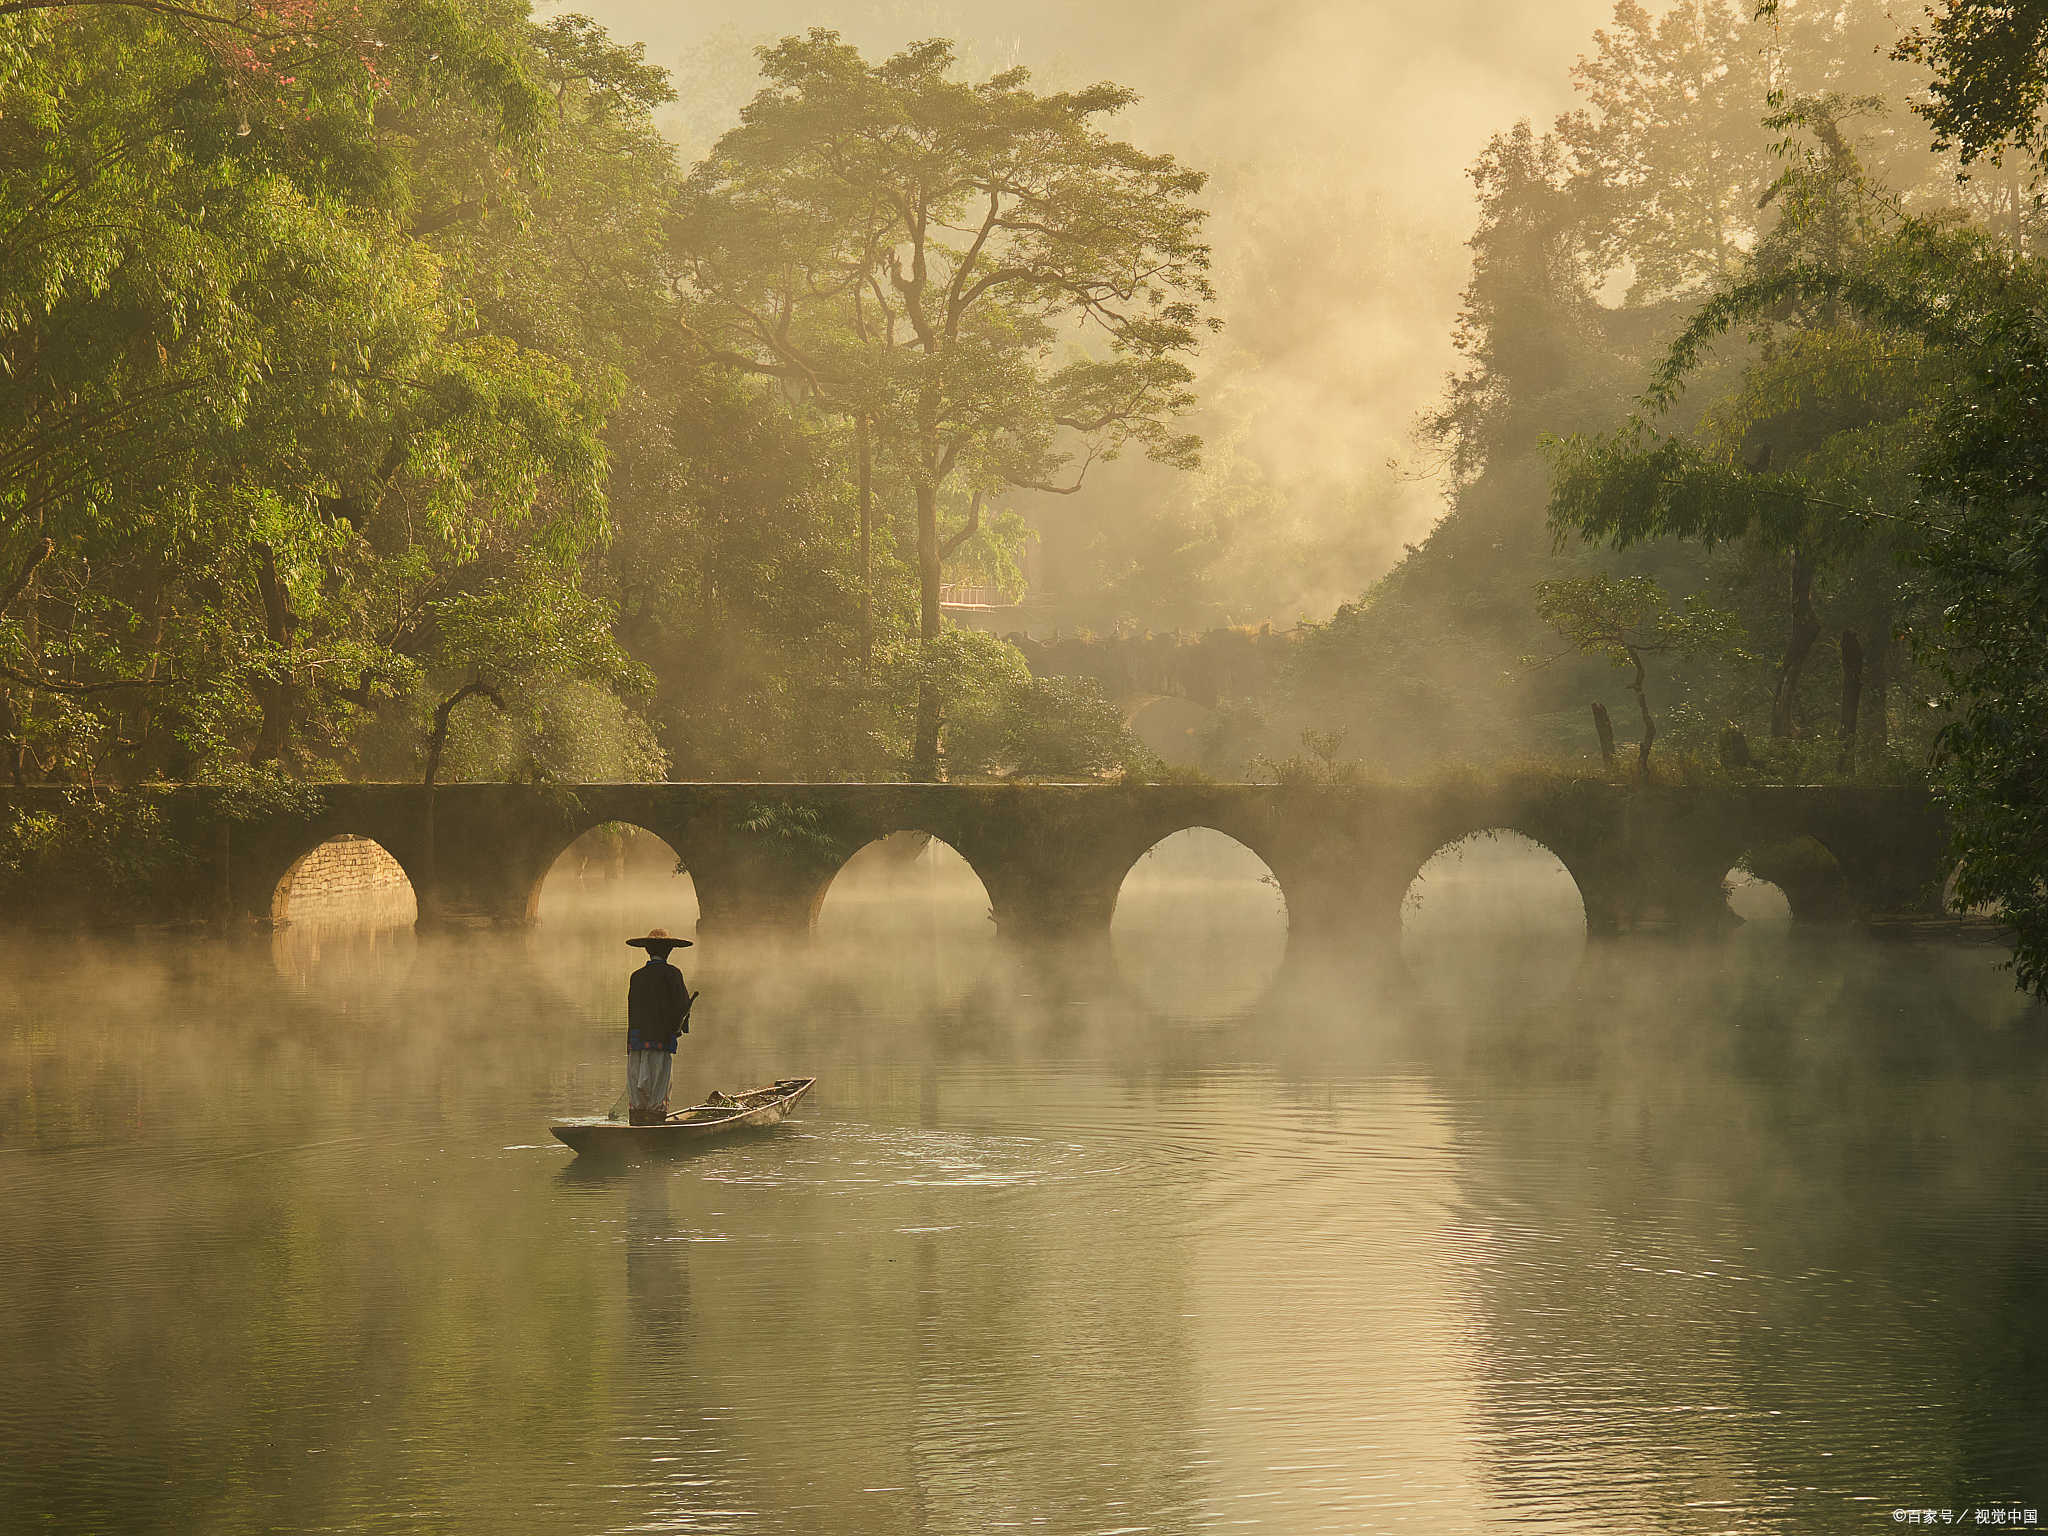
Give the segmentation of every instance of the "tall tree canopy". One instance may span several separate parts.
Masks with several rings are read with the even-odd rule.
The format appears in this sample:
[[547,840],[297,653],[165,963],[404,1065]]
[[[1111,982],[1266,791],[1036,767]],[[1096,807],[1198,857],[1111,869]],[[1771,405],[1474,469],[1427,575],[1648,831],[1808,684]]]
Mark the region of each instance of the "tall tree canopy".
[[[236,760],[329,772],[375,741],[373,714],[398,715],[395,767],[418,750],[412,731],[447,675],[486,655],[535,655],[529,626],[478,645],[483,616],[516,611],[493,592],[550,590],[552,614],[579,604],[579,560],[607,536],[603,451],[597,435],[610,383],[551,337],[491,323],[455,235],[529,196],[562,112],[534,33],[519,17],[479,21],[446,2],[364,7],[301,2],[271,7],[78,6],[0,16],[0,136],[0,562],[10,571],[0,728],[12,777],[40,771],[75,779],[223,772]],[[542,672],[621,683],[623,660],[594,611]]]
[[[713,361],[765,378],[857,424],[862,450],[891,461],[914,497],[921,639],[938,638],[941,562],[980,528],[982,497],[1006,485],[1072,491],[1090,466],[1136,444],[1157,460],[1192,467],[1200,444],[1171,425],[1192,403],[1187,357],[1198,345],[1210,290],[1197,206],[1203,175],[1108,137],[1096,122],[1132,102],[1132,92],[1110,85],[1039,96],[1017,68],[972,85],[952,79],[952,46],[932,40],[872,66],[833,32],[817,31],[761,51],[765,87],[690,179],[674,233],[694,299],[685,324]],[[928,686],[920,691],[913,772],[936,776],[941,700]],[[955,487],[966,509],[957,527],[941,529],[941,503]]]

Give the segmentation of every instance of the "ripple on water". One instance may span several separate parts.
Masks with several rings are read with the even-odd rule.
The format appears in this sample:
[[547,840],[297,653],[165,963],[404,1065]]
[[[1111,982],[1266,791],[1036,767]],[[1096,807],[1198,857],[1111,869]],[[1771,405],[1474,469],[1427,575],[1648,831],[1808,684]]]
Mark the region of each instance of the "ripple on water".
[[1996,976],[1942,951],[1596,948],[1554,1002],[1340,991],[1196,1029],[1091,970],[1022,983],[994,957],[933,980],[905,953],[878,974],[843,956],[706,953],[691,980],[708,994],[678,1071],[694,1090],[816,1070],[817,1095],[789,1125],[667,1163],[598,1168],[527,1136],[617,1096],[617,942],[556,931],[531,944],[488,935],[408,953],[326,944],[309,980],[261,951],[165,964],[125,990],[92,965],[9,966],[1,1127],[0,1508],[69,1529],[415,1528],[900,1533],[1019,1527],[1082,1531],[1855,1531],[1899,1508],[2041,1496],[2048,1398],[2027,1346],[2048,1296],[2048,1136],[2037,1107],[2048,1051]]

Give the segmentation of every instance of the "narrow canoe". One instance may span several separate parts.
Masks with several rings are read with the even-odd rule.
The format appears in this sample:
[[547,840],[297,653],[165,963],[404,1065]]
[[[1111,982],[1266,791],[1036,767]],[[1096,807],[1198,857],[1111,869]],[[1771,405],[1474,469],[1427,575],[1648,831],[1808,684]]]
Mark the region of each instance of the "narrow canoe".
[[739,1129],[768,1127],[780,1123],[815,1082],[815,1078],[785,1079],[729,1097],[724,1103],[699,1105],[672,1112],[664,1124],[636,1126],[599,1116],[556,1121],[550,1127],[555,1137],[579,1153],[649,1153],[687,1148],[706,1138]]

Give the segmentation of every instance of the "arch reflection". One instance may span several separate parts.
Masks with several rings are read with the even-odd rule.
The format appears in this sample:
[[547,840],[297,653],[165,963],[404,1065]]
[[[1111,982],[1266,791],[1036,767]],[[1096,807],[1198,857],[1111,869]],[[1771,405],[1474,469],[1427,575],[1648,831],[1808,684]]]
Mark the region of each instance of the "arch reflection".
[[1251,849],[1221,831],[1197,826],[1164,837],[1133,863],[1121,886],[1111,927],[1113,946],[1125,979],[1158,1011],[1198,1021],[1226,1017],[1251,1006],[1272,981],[1285,955],[1288,927],[1285,897],[1269,866]]
[[1458,1003],[1492,996],[1527,1002],[1553,996],[1567,984],[1582,960],[1587,932],[1584,901],[1576,881],[1555,853],[1522,833],[1495,827],[1471,834],[1443,847],[1425,863],[1409,887],[1403,902],[1401,949],[1410,972],[1430,993]]

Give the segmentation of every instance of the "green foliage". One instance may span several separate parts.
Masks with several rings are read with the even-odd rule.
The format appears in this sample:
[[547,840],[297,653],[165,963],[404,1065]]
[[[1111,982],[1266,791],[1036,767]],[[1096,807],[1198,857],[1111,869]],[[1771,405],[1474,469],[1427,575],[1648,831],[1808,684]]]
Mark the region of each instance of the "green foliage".
[[1374,776],[1360,761],[1340,759],[1339,753],[1348,732],[1342,729],[1323,731],[1310,729],[1299,734],[1302,753],[1278,761],[1261,755],[1250,764],[1253,771],[1286,788],[1320,791],[1357,789],[1371,782]]
[[121,923],[176,915],[168,900],[174,891],[191,897],[202,862],[166,824],[159,808],[140,795],[73,790],[57,811],[30,811],[17,806],[7,808],[0,832],[0,910],[25,921],[78,919]]
[[[1455,479],[1449,514],[1391,573],[1303,640],[1285,687],[1286,727],[1349,725],[1354,751],[1403,773],[1447,752],[1486,762],[1517,750],[1574,751],[1592,747],[1587,703],[1625,704],[1615,673],[1594,658],[1565,659],[1504,689],[1500,679],[1549,638],[1528,597],[1535,580],[1651,574],[1669,591],[1701,593],[1741,617],[1751,648],[1776,660],[1775,676],[1707,654],[1660,667],[1662,697],[1761,739],[1803,740],[1833,730],[1843,675],[1837,636],[1855,631],[1867,656],[1858,762],[1882,761],[1892,741],[1928,739],[1926,713],[1909,702],[1931,686],[1893,635],[1918,621],[1927,600],[1894,562],[1916,540],[1912,466],[1953,362],[1917,334],[1866,323],[1840,295],[1785,290],[1774,306],[1748,311],[1727,348],[1694,347],[1683,390],[1657,396],[1666,348],[1718,289],[1872,249],[1909,216],[2028,234],[2039,222],[2021,186],[1965,181],[1873,101],[1901,102],[1913,77],[1883,55],[1897,28],[1870,0],[1752,20],[1746,4],[1621,8],[1575,72],[1587,104],[1546,133],[1527,123],[1497,135],[1473,169],[1482,208],[1456,340],[1466,359],[1430,425]],[[1646,388],[1659,404],[1627,418]]]
[[[1645,656],[1674,654],[1687,656],[1719,651],[1727,661],[1739,663],[1751,660],[1736,642],[1744,633],[1737,615],[1713,608],[1700,593],[1686,598],[1679,610],[1672,610],[1659,584],[1650,576],[1618,578],[1603,573],[1590,577],[1539,582],[1535,589],[1537,615],[1576,651],[1605,659],[1614,669],[1634,669],[1628,688],[1636,694],[1643,728],[1638,748],[1638,770],[1647,778],[1657,727],[1647,698]],[[1546,665],[1544,660],[1524,658],[1524,668]]]
[[1058,677],[1026,678],[1009,683],[988,713],[967,727],[956,726],[945,744],[949,771],[1000,771],[1015,777],[1094,780],[1119,772],[1147,755],[1125,725],[1118,709],[1104,698],[1093,680]]
[[[873,66],[833,31],[815,30],[760,50],[765,86],[688,180],[674,229],[692,300],[684,325],[711,363],[763,378],[861,429],[878,465],[914,503],[919,637],[940,640],[939,587],[945,560],[981,533],[982,496],[1010,486],[1072,491],[1091,465],[1136,446],[1160,463],[1193,468],[1201,445],[1172,424],[1193,405],[1187,357],[1202,336],[1209,250],[1200,240],[1202,174],[1108,138],[1096,124],[1135,98],[1112,84],[1039,96],[1019,68],[971,86],[954,79],[951,44],[929,40]],[[926,692],[916,714],[911,771],[936,776],[942,702]],[[960,526],[941,529],[941,497],[955,478],[971,492]]]
[[1254,748],[1265,732],[1268,722],[1266,707],[1256,697],[1218,698],[1210,724],[1203,732],[1201,757],[1204,766],[1222,774],[1235,774],[1255,758]]
[[1974,317],[1977,346],[1965,381],[1946,405],[1921,472],[1929,493],[1945,507],[1945,520],[1921,557],[1941,607],[1939,624],[1920,636],[1960,713],[1941,729],[1935,744],[1943,759],[1939,789],[1955,829],[1953,848],[1960,865],[1954,893],[1958,909],[1995,902],[2015,938],[2015,969],[2020,986],[2048,997],[2048,700],[2048,443],[2039,429],[2048,400],[2048,347],[2041,337],[2039,295],[2048,285],[2048,272],[2030,263],[2007,301]]
[[786,802],[754,804],[736,824],[738,830],[770,842],[803,862],[819,867],[832,867],[844,859],[846,851],[841,839],[830,832],[817,808]]
[[[1737,286],[1704,308],[1674,347],[1657,380],[1651,402],[1671,399],[1710,338],[1795,300],[1839,302],[1873,325],[1905,333],[1941,355],[1944,387],[1932,393],[1911,476],[1916,493],[1901,516],[1916,536],[1905,552],[1923,574],[1937,618],[1916,631],[1915,644],[1947,688],[1954,711],[1936,733],[1937,786],[1954,826],[1958,904],[1997,902],[2015,936],[2015,970],[2023,988],[2048,991],[2048,823],[2042,785],[2048,781],[2048,624],[2048,520],[2041,512],[2048,476],[2040,431],[2048,360],[2038,321],[2048,270],[1975,234],[1910,222],[1847,269],[1803,265]],[[1618,476],[1654,477],[1649,453],[1615,458]]]
[[1936,130],[1942,147],[1959,147],[1964,166],[1982,157],[1997,165],[2009,146],[2037,151],[2041,146],[2041,112],[2048,85],[2048,7],[2033,0],[1952,0],[1940,9],[1928,8],[1928,24],[1911,32],[1896,46],[1895,55],[1930,66],[1934,75],[1925,99],[1914,107]]
[[[1591,577],[1540,582],[1535,588],[1537,615],[1577,650],[1604,658],[1615,668],[1640,667],[1642,656],[1668,654],[1690,655],[1718,651],[1732,661],[1749,660],[1737,643],[1743,633],[1739,616],[1714,608],[1699,593],[1685,599],[1677,610],[1672,609],[1660,586],[1649,576],[1618,578],[1603,573]],[[1524,664],[1541,665],[1534,657]]]
[[[308,4],[228,14],[138,6],[65,7],[0,17],[0,43],[15,66],[0,73],[0,390],[0,568],[28,573],[0,624],[0,742],[14,779],[232,778],[238,763],[280,763],[303,775],[358,771],[387,710],[415,722],[444,672],[509,657],[512,683],[548,676],[632,682],[601,610],[583,616],[574,646],[534,646],[526,606],[556,613],[583,601],[584,563],[610,534],[601,423],[620,386],[600,332],[662,286],[630,238],[555,218],[550,240],[529,237],[546,177],[594,139],[632,140],[660,78],[579,18],[533,29],[516,10],[477,15],[448,4]],[[606,253],[561,282],[566,244]],[[658,244],[649,197],[640,196],[639,251]]]

